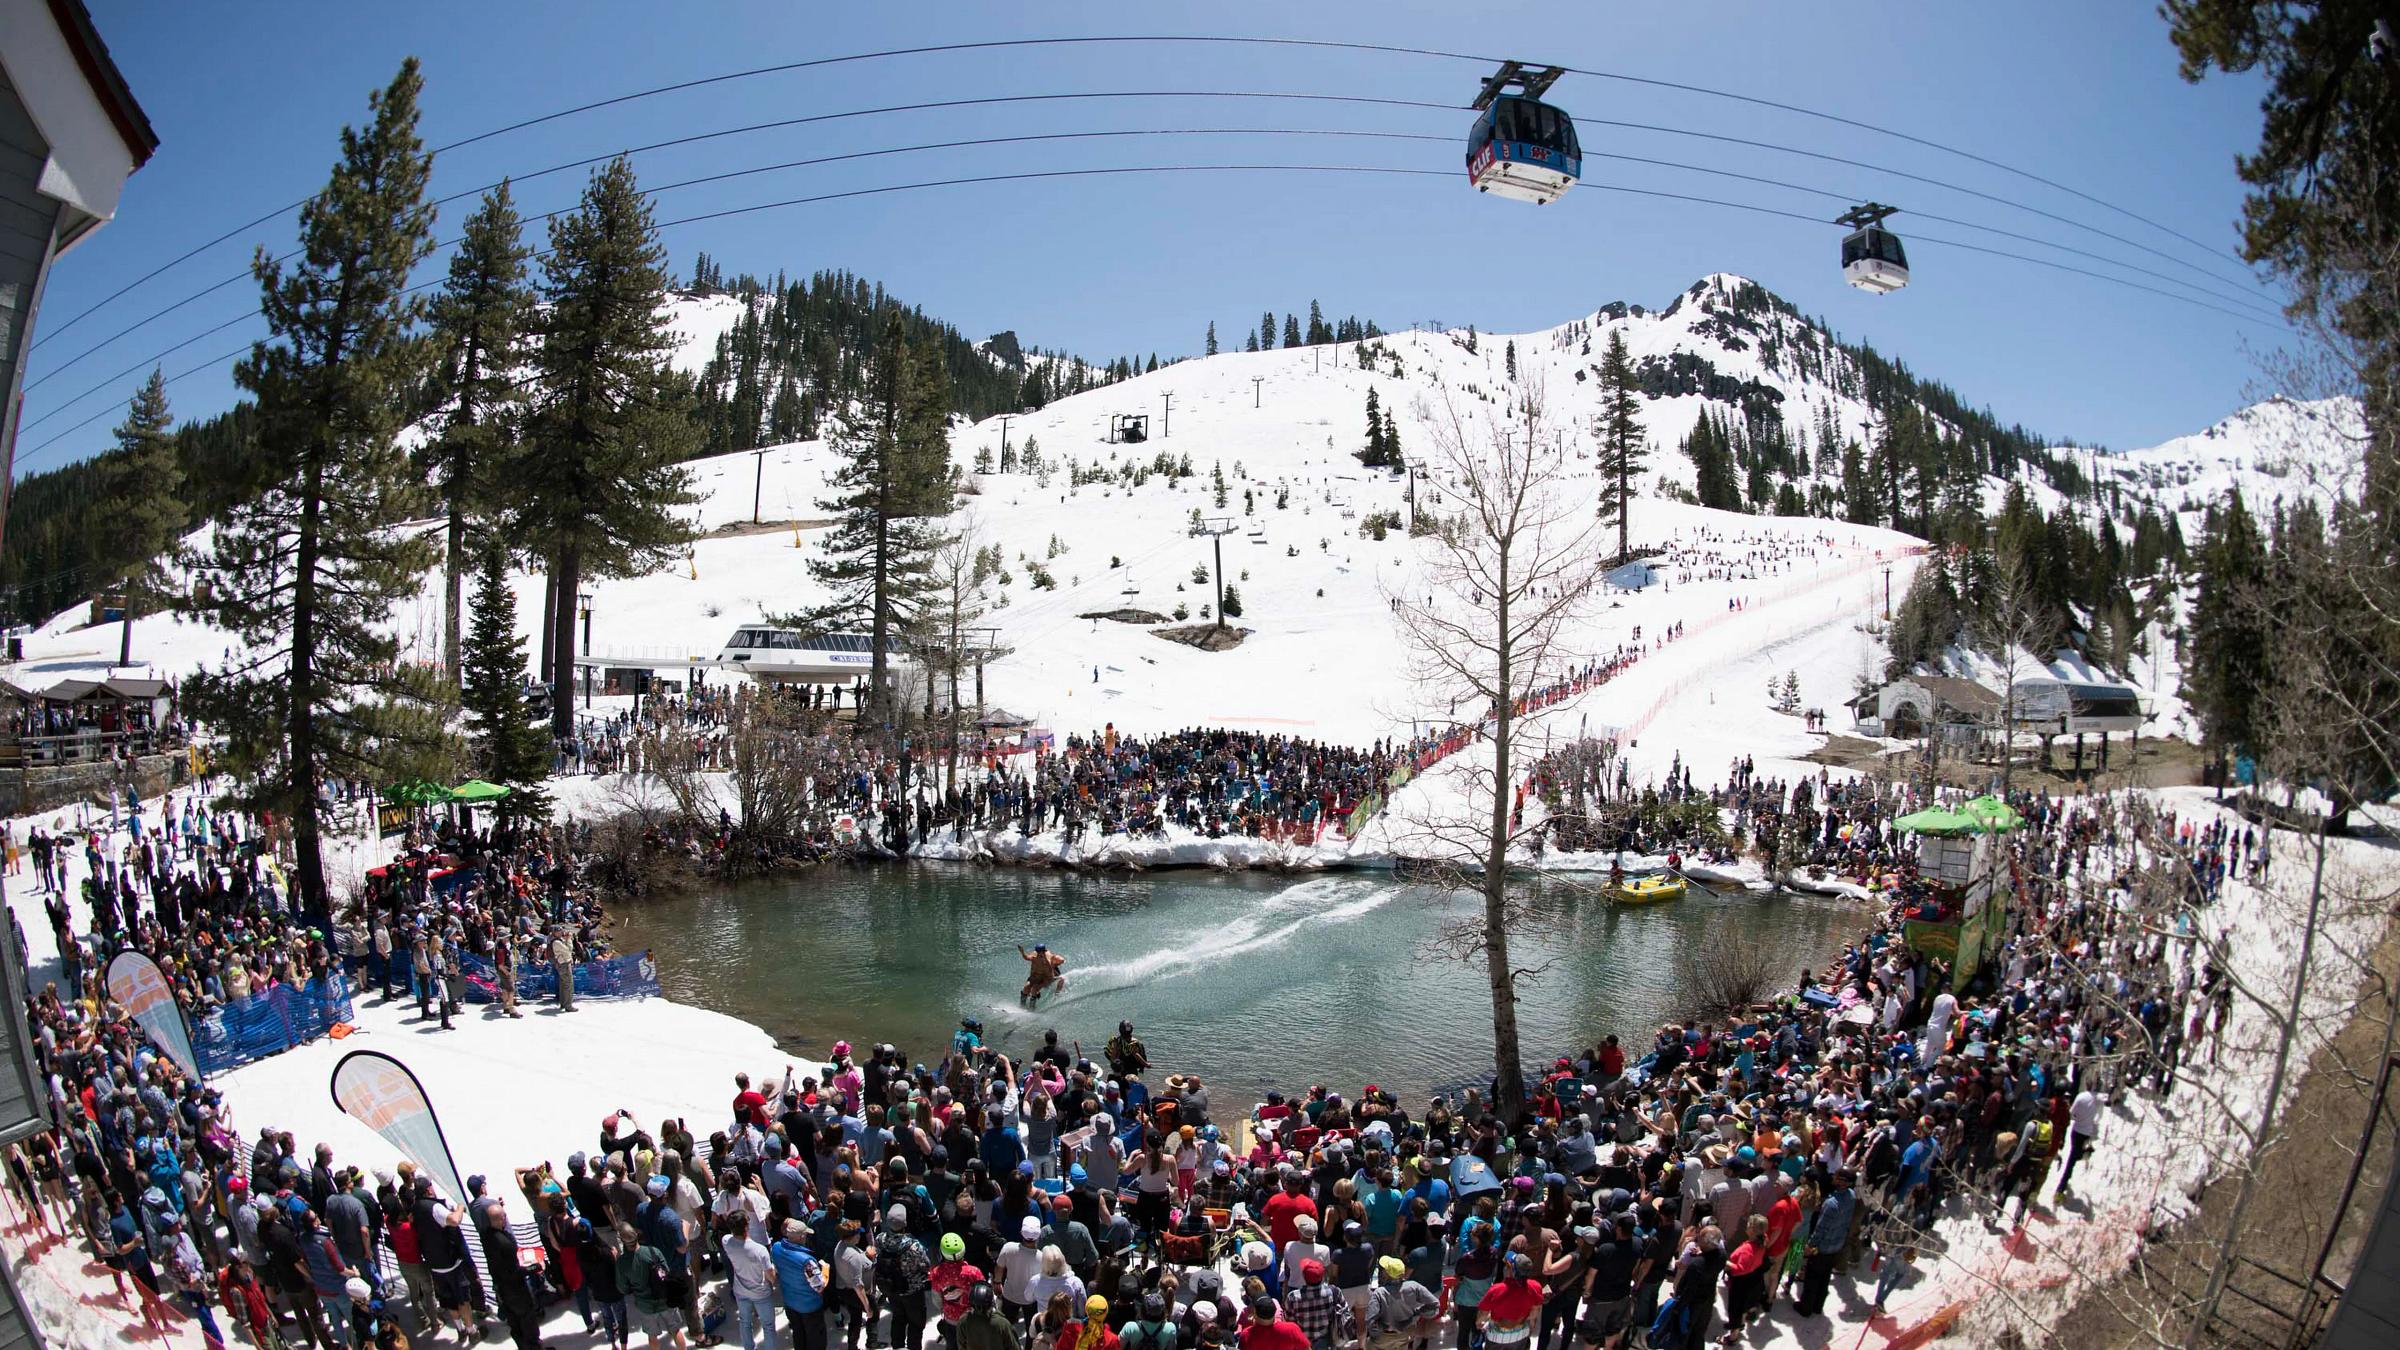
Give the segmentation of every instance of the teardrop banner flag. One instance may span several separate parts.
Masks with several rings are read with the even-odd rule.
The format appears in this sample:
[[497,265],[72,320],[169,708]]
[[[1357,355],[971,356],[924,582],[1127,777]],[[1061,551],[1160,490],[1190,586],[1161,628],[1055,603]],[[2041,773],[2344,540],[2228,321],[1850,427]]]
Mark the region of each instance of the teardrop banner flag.
[[202,1079],[186,1020],[160,967],[148,955],[129,950],[118,953],[109,963],[104,980],[110,998],[125,1008],[154,1044],[174,1062],[194,1083]]
[[389,1055],[373,1050],[356,1050],[344,1056],[331,1072],[331,1094],[339,1109],[373,1129],[408,1158],[427,1170],[442,1187],[444,1198],[455,1204],[465,1202],[466,1194],[444,1136],[426,1092],[412,1071]]

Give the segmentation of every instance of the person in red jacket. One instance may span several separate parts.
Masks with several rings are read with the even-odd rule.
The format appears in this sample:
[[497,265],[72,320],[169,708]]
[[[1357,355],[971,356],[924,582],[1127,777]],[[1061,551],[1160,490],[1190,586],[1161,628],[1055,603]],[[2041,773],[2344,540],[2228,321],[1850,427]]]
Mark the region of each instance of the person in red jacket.
[[1278,1250],[1297,1239],[1297,1221],[1303,1217],[1315,1219],[1320,1215],[1315,1201],[1304,1193],[1305,1177],[1297,1172],[1285,1176],[1281,1190],[1267,1200],[1262,1208],[1270,1239]]
[[1310,1350],[1311,1342],[1295,1323],[1281,1318],[1273,1298],[1262,1295],[1253,1301],[1248,1325],[1240,1333],[1239,1350]]
[[1536,1317],[1547,1300],[1548,1292],[1541,1282],[1533,1278],[1531,1260],[1524,1252],[1510,1252],[1506,1258],[1504,1277],[1487,1291],[1477,1309],[1485,1344],[1498,1350],[1527,1345],[1531,1339]]
[[247,1261],[238,1255],[233,1257],[218,1278],[219,1298],[234,1324],[248,1328],[252,1342],[261,1348],[273,1344],[274,1318],[265,1292]]

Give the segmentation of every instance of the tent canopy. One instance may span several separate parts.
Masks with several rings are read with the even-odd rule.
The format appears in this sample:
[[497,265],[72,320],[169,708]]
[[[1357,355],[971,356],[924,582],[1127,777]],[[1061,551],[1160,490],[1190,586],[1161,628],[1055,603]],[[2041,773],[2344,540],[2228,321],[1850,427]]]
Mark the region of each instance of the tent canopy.
[[510,788],[480,779],[471,779],[449,790],[449,800],[469,804],[479,804],[503,799],[510,795]]
[[1978,833],[1993,834],[2007,833],[2021,823],[2020,815],[1997,797],[1986,795],[1969,800],[1955,809],[1938,806],[1929,807],[1899,818],[1893,822],[1897,828],[1917,833],[1943,835]]
[[2021,818],[2015,810],[1997,797],[1987,794],[1969,800],[1959,808],[1961,813],[1973,819],[1987,833],[2005,833],[2021,823]]
[[1897,828],[1915,833],[1954,834],[1973,832],[1980,828],[1976,820],[1964,814],[1935,805],[1898,818],[1894,823]]

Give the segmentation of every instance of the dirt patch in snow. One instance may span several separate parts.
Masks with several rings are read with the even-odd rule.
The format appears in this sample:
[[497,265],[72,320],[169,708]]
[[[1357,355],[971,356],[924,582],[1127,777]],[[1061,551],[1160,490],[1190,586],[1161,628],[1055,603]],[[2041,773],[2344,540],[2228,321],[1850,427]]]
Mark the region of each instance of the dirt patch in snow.
[[1079,613],[1078,618],[1093,620],[1105,620],[1122,623],[1140,625],[1162,624],[1168,621],[1168,616],[1137,608],[1122,608],[1113,610]]
[[1252,630],[1235,627],[1218,627],[1213,622],[1179,627],[1152,630],[1154,636],[1210,652],[1222,652],[1238,647]]

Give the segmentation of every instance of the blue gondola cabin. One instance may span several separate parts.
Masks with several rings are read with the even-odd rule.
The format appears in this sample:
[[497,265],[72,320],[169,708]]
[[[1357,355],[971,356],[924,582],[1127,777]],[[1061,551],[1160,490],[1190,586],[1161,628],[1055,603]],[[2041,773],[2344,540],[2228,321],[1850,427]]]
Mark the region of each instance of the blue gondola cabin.
[[1571,118],[1557,108],[1530,97],[1505,95],[1496,98],[1473,125],[1465,162],[1473,185],[1480,191],[1541,205],[1558,199],[1579,179],[1581,168],[1580,148]]

